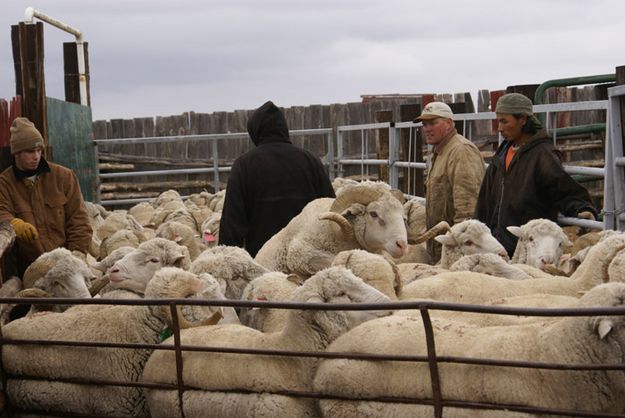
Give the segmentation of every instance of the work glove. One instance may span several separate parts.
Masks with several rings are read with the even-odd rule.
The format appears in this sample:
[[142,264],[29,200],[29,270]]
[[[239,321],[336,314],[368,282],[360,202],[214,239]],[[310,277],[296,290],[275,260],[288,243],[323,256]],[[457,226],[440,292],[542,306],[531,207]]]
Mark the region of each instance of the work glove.
[[10,222],[15,231],[17,238],[27,242],[29,242],[39,238],[38,230],[31,224],[26,222],[19,218],[15,218]]
[[589,211],[582,211],[577,214],[578,219],[579,218],[581,219],[594,220],[592,221],[596,220],[596,219],[593,213]]

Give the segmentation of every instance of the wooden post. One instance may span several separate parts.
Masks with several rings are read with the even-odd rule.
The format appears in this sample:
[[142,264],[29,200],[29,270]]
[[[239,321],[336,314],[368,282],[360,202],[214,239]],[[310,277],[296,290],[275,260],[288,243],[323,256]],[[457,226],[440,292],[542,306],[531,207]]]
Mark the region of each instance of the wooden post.
[[[423,142],[420,129],[403,129],[401,132],[401,142],[403,151],[403,155],[406,160],[412,162],[423,162]],[[407,168],[403,170],[403,191],[409,194],[419,196],[424,196],[423,169]],[[421,105],[416,104],[406,104],[400,105],[400,121],[404,122],[408,121],[412,121],[421,113]]]
[[[67,42],[63,44],[64,75],[65,101],[81,104],[80,89],[80,80],[77,50],[77,42]],[[90,106],[90,78],[89,71],[88,48],[88,43],[84,41],[83,45],[85,62],[85,72],[87,91],[87,106]]]
[[[389,133],[388,129],[378,129],[377,142],[376,140],[377,150],[377,159],[389,159]],[[393,112],[390,110],[382,110],[377,112],[376,113],[376,123],[389,122],[393,122]],[[389,182],[389,173],[387,165],[381,165],[379,168],[379,181]]]
[[[32,24],[21,22],[12,26],[12,39],[16,77],[16,95],[21,96],[22,115],[32,121],[43,136],[45,147],[48,149],[46,103],[44,68],[44,51],[43,22]],[[48,158],[52,152],[47,152]]]

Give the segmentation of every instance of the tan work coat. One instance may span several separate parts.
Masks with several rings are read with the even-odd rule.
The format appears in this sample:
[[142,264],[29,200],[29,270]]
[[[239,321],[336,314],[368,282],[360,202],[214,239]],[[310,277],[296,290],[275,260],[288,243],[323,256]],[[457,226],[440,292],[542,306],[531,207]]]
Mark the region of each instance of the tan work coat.
[[34,181],[29,178],[18,180],[15,175],[12,167],[7,168],[0,176],[0,222],[19,218],[33,225],[39,233],[39,238],[29,243],[16,239],[16,243],[20,264],[28,265],[44,252],[60,247],[64,247],[70,250],[78,250],[86,254],[92,237],[92,230],[76,176],[72,171],[62,166],[49,162],[50,171],[39,174]]
[[[427,227],[430,228],[442,220],[447,221],[450,226],[469,218],[473,217],[475,206],[483,177],[485,172],[485,162],[478,148],[471,142],[459,134],[454,130],[447,138],[443,140],[437,149],[430,154],[427,165],[426,196],[426,217]],[[439,261],[441,253],[441,246],[434,239],[427,242],[428,253],[431,264]]]

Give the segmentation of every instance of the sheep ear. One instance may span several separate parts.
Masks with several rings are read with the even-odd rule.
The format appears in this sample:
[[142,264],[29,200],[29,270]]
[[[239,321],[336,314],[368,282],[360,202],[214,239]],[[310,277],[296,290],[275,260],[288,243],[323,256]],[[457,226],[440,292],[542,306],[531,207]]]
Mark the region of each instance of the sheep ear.
[[435,240],[443,245],[451,246],[452,247],[457,245],[457,243],[454,237],[450,235],[444,234],[446,235],[439,235],[434,238]]
[[364,213],[366,209],[365,205],[360,204],[358,203],[354,203],[343,211],[343,212],[340,213],[345,217],[353,216],[357,216]]
[[296,274],[292,273],[286,277],[287,280],[300,286],[304,283],[305,279]]
[[611,331],[614,325],[613,320],[605,318],[600,320],[597,329],[598,334],[600,338],[601,339],[602,339],[608,335]]
[[506,229],[511,233],[517,237],[521,239],[522,233],[521,227],[515,226],[508,226]]

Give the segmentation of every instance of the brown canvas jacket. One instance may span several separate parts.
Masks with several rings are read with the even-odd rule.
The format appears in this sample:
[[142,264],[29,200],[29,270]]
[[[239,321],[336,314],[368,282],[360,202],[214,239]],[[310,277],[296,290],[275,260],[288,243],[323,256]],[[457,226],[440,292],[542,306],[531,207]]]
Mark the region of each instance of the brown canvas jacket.
[[[426,215],[427,227],[430,228],[442,220],[447,221],[451,225],[473,217],[475,206],[483,177],[485,172],[485,162],[478,148],[471,142],[459,134],[454,130],[450,136],[444,140],[441,147],[429,156],[426,186]],[[427,245],[431,263],[437,262],[440,258],[440,244],[433,240],[429,240]]]
[[39,233],[40,238],[28,243],[16,239],[17,250],[22,263],[30,263],[44,252],[60,247],[64,247],[70,250],[78,250],[87,253],[92,236],[92,231],[76,176],[71,170],[56,164],[49,162],[50,172],[45,172],[36,177],[34,183],[29,177],[18,181],[11,166],[0,174],[0,222],[9,221],[17,217],[35,226]]

